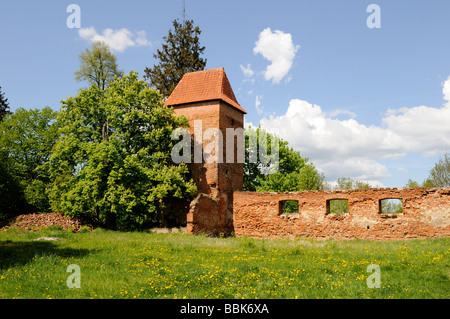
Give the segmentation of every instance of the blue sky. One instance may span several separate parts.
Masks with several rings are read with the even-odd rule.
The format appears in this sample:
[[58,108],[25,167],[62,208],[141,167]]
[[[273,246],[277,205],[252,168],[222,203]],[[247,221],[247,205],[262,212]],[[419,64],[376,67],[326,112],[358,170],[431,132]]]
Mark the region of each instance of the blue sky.
[[[206,48],[207,68],[224,67],[239,103],[247,110],[246,122],[264,127],[279,134],[320,169],[329,181],[345,176],[388,187],[403,187],[409,178],[422,182],[439,157],[450,150],[450,2],[445,0],[427,1],[400,0],[394,1],[331,0],[301,1],[214,1],[186,0],[186,14],[202,29],[201,42]],[[76,94],[86,84],[75,81],[73,73],[79,66],[78,55],[95,39],[104,38],[114,50],[120,68],[127,72],[133,69],[143,76],[145,67],[155,65],[153,55],[160,46],[174,19],[181,17],[182,0],[156,1],[60,1],[16,1],[1,2],[0,39],[0,83],[13,111],[19,107],[38,108],[47,106],[60,110],[60,101]],[[66,21],[70,14],[65,10],[72,2],[81,8],[81,25],[79,29],[68,27]],[[378,4],[380,28],[369,28],[366,21],[373,11],[367,12],[369,4]]]

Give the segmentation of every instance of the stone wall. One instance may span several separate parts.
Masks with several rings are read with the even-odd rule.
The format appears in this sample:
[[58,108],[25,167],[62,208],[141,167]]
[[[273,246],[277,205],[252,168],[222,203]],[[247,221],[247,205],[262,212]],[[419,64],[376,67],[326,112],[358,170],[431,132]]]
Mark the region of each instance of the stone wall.
[[[424,188],[388,189],[371,189],[332,191],[317,191],[274,193],[235,192],[233,198],[233,220],[235,235],[262,238],[291,238],[300,237],[304,238],[365,239],[396,239],[442,237],[450,236],[450,188],[428,189]],[[401,199],[403,204],[403,214],[382,214],[380,208],[381,199]],[[327,212],[327,203],[334,199],[348,199],[349,213],[338,215]],[[280,201],[293,200],[298,201],[298,213],[285,214],[281,212]]]

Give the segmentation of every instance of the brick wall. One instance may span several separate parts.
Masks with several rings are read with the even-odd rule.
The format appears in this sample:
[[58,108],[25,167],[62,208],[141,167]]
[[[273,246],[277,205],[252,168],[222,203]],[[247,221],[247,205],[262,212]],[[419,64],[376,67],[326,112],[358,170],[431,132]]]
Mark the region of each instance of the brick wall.
[[[233,199],[233,211],[234,229],[236,236],[244,236],[264,238],[290,238],[301,237],[305,238],[364,239],[395,239],[437,237],[450,236],[450,188],[430,189],[420,188],[394,189],[372,189],[333,191],[316,191],[276,193],[235,192]],[[402,199],[403,205],[403,214],[387,214],[380,213],[380,199]],[[327,213],[327,201],[334,199],[348,199],[349,212],[339,216]],[[299,212],[291,214],[284,214],[280,212],[280,203],[284,200],[298,200]]]

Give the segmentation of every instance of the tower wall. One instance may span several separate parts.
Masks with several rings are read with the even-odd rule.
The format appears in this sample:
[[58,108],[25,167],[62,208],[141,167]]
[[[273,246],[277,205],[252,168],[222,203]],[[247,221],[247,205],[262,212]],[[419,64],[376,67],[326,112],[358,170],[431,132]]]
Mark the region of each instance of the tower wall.
[[195,127],[195,122],[198,126],[200,120],[201,125],[202,137],[207,129],[212,128],[219,129],[222,134],[222,162],[206,163],[203,157],[201,163],[192,163],[188,164],[193,179],[197,186],[198,192],[197,198],[191,202],[190,210],[187,216],[187,231],[194,234],[201,233],[230,235],[233,231],[233,191],[243,189],[243,163],[237,163],[238,138],[233,136],[234,141],[233,146],[234,155],[232,164],[226,161],[227,129],[243,129],[243,113],[221,100],[197,102],[174,106],[175,113],[179,116],[183,115],[187,117],[190,125],[189,131],[193,140],[202,139],[203,149],[211,142],[198,136],[200,129]]

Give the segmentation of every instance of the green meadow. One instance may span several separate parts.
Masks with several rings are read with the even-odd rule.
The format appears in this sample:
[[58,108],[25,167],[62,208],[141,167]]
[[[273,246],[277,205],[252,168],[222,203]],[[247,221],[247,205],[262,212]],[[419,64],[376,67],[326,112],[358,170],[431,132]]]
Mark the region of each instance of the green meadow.
[[[62,299],[75,298],[114,299],[153,298],[159,299],[208,298],[245,299],[260,298],[292,299],[299,298],[353,298],[396,298],[412,299],[421,298],[445,299],[450,298],[450,238],[397,241],[375,241],[355,240],[347,241],[298,239],[294,240],[277,240],[242,238],[215,238],[178,233],[160,234],[145,232],[118,232],[99,229],[77,233],[50,227],[38,232],[28,232],[21,229],[11,229],[0,232],[0,298]],[[68,288],[68,281],[74,273],[68,271],[68,265],[79,265],[79,288]],[[368,288],[368,279],[373,284],[376,273],[368,272],[368,265],[379,265],[379,288]],[[34,241],[41,236],[58,237],[60,241]]]

